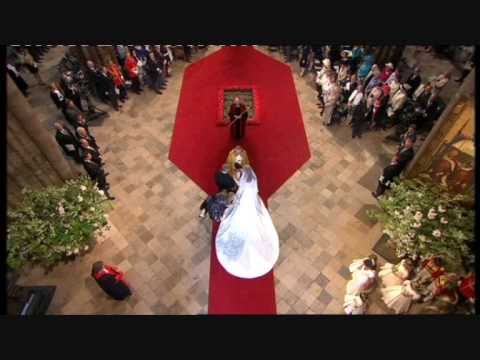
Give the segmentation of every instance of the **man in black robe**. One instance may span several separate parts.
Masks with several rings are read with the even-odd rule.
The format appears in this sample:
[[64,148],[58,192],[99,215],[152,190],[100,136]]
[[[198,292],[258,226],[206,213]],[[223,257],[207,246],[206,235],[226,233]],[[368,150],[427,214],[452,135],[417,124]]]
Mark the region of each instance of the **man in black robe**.
[[230,108],[229,113],[230,125],[233,137],[237,140],[239,140],[243,138],[245,134],[246,123],[248,118],[248,112],[246,107],[241,101],[239,97],[235,97],[234,101]]

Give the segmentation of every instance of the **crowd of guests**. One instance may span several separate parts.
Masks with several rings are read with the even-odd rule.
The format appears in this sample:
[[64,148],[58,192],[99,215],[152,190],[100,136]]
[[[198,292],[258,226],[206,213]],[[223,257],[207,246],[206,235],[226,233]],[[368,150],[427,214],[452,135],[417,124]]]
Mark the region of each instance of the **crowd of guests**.
[[[313,75],[318,93],[318,105],[324,126],[332,126],[344,123],[352,127],[352,138],[361,138],[365,130],[378,131],[395,127],[394,132],[386,137],[386,140],[397,141],[399,145],[396,153],[390,163],[383,171],[378,181],[377,189],[371,194],[376,198],[382,195],[396,176],[400,175],[414,156],[413,146],[417,138],[417,131],[426,132],[430,130],[443,109],[444,104],[439,95],[450,80],[452,73],[446,72],[427,79],[422,78],[419,66],[408,73],[403,72],[392,63],[377,63],[373,52],[361,46],[318,46],[304,45],[297,47],[282,47],[287,62],[297,59],[301,68],[300,76]],[[461,77],[458,81],[464,81],[465,71]]]
[[[108,198],[115,199],[108,193],[109,187],[104,169],[104,164],[99,147],[89,128],[88,124],[104,113],[92,104],[92,97],[118,111],[129,98],[129,93],[141,94],[146,86],[161,95],[168,82],[167,78],[171,76],[171,63],[175,60],[170,46],[158,45],[137,45],[133,46],[115,45],[115,52],[116,58],[108,60],[106,65],[97,64],[90,60],[87,61],[85,71],[81,71],[79,66],[62,73],[59,83],[52,83],[50,87],[50,95],[57,108],[63,113],[66,123],[55,122],[56,131],[55,138],[67,156],[71,157],[78,163],[83,165],[87,173],[100,189],[104,191]],[[186,51],[185,61],[190,61],[190,52]]]
[[[384,64],[376,63],[374,54],[360,46],[346,48],[339,46],[324,46],[319,49],[311,46],[303,46],[299,59],[301,70],[301,77],[310,72],[314,73],[318,94],[318,105],[324,126],[332,126],[346,121],[352,128],[352,138],[361,137],[365,129],[376,130],[385,129],[395,126],[400,126],[403,130],[413,122],[419,128],[428,127],[438,117],[437,108],[440,93],[449,81],[451,76],[450,72],[443,73],[424,81],[417,66],[411,74],[403,74],[390,61]],[[419,116],[401,116],[406,112],[415,112]],[[404,117],[409,119],[405,124]]]
[[[60,73],[59,81],[50,84],[50,96],[57,109],[62,112],[65,120],[55,122],[55,139],[66,155],[82,165],[89,176],[110,199],[115,199],[109,193],[109,186],[100,149],[89,127],[90,122],[108,114],[94,105],[94,99],[109,106],[118,111],[129,98],[129,93],[141,94],[146,87],[160,95],[167,85],[171,72],[171,65],[175,58],[173,48],[168,45],[115,45],[115,58],[108,59],[106,63],[95,63],[89,59],[83,66],[76,57],[67,53],[58,66]],[[46,86],[39,72],[39,64],[51,46],[7,46],[7,72],[24,96],[29,97],[29,84],[21,74],[29,71],[41,86]],[[187,62],[191,62],[192,52],[205,46],[182,45],[183,59]]]

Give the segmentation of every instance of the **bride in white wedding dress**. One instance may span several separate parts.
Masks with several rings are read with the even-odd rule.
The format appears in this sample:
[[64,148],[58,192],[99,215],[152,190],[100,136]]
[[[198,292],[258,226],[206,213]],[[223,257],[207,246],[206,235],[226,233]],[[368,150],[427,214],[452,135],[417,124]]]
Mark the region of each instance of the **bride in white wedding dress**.
[[257,178],[252,168],[247,165],[240,172],[239,187],[233,203],[224,213],[216,237],[216,253],[219,261],[227,272],[237,277],[250,279],[259,277],[269,272],[279,258],[279,238],[269,213],[258,194]]

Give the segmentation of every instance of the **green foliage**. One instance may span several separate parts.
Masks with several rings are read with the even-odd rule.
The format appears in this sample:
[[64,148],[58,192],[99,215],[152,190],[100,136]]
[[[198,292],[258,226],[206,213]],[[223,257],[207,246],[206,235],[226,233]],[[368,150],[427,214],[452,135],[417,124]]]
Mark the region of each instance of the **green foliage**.
[[474,237],[474,210],[464,205],[472,203],[472,199],[467,195],[456,195],[450,194],[430,183],[422,183],[411,180],[397,180],[389,191],[378,200],[383,211],[368,211],[369,216],[383,223],[385,232],[390,238],[396,249],[397,256],[401,258],[408,257],[414,260],[418,258],[422,259],[434,255],[440,256],[445,260],[450,271],[468,271],[474,267],[474,254],[472,248]]
[[106,212],[111,209],[111,205],[103,193],[86,176],[68,181],[61,186],[50,186],[44,189],[36,191],[28,189],[23,190],[24,198],[18,209],[8,211],[7,242],[7,264],[14,269],[18,269],[28,263],[39,264],[47,268],[54,266],[60,261],[70,256],[75,256],[88,250],[95,232],[101,233],[107,226]]

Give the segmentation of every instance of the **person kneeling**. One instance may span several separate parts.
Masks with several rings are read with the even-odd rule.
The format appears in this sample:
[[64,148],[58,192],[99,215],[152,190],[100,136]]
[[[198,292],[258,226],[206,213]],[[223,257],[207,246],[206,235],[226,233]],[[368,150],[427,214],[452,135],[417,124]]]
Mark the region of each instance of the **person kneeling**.
[[233,201],[234,197],[234,193],[228,192],[226,190],[222,190],[222,191],[213,196],[208,196],[206,200],[201,204],[200,209],[201,211],[199,217],[204,218],[207,212],[212,220],[216,222],[220,222],[222,218],[224,212],[227,208]]

